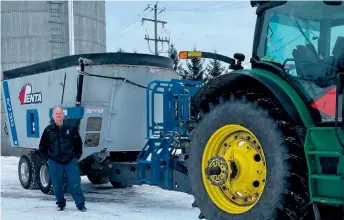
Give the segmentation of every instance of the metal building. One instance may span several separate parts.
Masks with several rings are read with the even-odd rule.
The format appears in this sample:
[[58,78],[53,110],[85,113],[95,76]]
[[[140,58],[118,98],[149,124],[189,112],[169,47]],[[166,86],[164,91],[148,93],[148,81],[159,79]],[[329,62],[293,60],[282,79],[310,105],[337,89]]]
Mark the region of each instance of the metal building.
[[[19,67],[56,58],[70,54],[70,45],[74,47],[74,54],[85,53],[106,52],[105,1],[77,1],[73,2],[73,8],[69,7],[71,4],[67,1],[1,1],[1,61],[2,71]],[[69,40],[72,33],[70,31],[70,25],[74,25],[73,42]],[[74,15],[72,20],[69,16],[72,13]]]
[[[2,78],[2,71],[8,70],[73,54],[93,53],[106,52],[106,40],[105,1],[1,1],[1,53],[0,70]],[[1,139],[2,153],[4,147],[8,145],[8,136],[2,131]],[[3,119],[5,110],[1,107],[1,118]],[[4,123],[2,119],[1,128],[4,132]],[[2,101],[0,106],[3,107]]]

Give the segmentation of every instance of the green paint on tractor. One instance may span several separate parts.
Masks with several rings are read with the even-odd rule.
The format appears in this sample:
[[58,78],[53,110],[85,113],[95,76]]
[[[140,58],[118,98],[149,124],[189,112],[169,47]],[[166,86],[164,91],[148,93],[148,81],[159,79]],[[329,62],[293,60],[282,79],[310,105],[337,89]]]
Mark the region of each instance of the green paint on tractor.
[[287,95],[289,96],[296,108],[301,117],[303,123],[307,128],[310,127],[314,126],[314,124],[308,109],[307,108],[307,107],[303,101],[300,96],[291,85],[286,82],[285,79],[282,78],[277,75],[276,74],[266,70],[257,68],[254,68],[250,70],[245,69],[236,71],[237,73],[244,72],[251,72],[257,75],[268,79],[275,83],[279,87],[284,91],[287,91]]
[[[344,219],[344,127],[342,121],[344,114],[343,108],[344,80],[344,5],[342,1],[251,1],[251,5],[257,8],[257,21],[250,61],[252,69],[243,69],[242,64],[245,59],[244,54],[236,53],[232,59],[219,54],[197,51],[180,51],[180,59],[207,58],[226,62],[233,71],[210,80],[194,95],[192,105],[199,115],[191,140],[188,164],[191,191],[195,198],[195,203],[201,210],[200,219],[223,220],[254,219]],[[246,157],[253,149],[255,153],[253,163],[250,157]],[[242,131],[233,131],[233,127],[241,127]],[[252,176],[256,176],[256,180],[250,183]],[[227,178],[226,173],[232,174]]]
[[[344,205],[344,188],[342,187],[344,183],[344,157],[343,150],[336,136],[336,132],[334,127],[310,127],[307,132],[306,141],[304,147],[307,158],[307,162],[309,170],[309,181],[311,200],[313,202],[317,202],[332,205]],[[342,141],[344,139],[343,130],[340,130],[338,134]],[[327,171],[322,163],[325,163],[329,166]]]

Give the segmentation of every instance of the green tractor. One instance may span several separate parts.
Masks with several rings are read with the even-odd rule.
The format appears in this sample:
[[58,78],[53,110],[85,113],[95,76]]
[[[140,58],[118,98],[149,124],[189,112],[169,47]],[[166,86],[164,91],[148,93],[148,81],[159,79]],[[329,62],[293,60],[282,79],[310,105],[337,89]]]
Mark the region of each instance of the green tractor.
[[180,59],[190,59],[200,57],[220,60],[229,63],[233,71],[219,76],[204,84],[192,98],[191,111],[197,118],[195,127],[190,134],[191,143],[188,164],[191,192],[195,199],[193,206],[200,209],[199,219],[218,220],[329,219],[343,219],[344,189],[344,136],[342,119],[344,112],[342,107],[344,64],[344,3],[340,1],[251,1],[251,7],[257,7],[257,18],[250,69],[243,69],[242,63],[246,57],[242,54],[235,54],[234,59],[213,53],[181,51],[179,55]]

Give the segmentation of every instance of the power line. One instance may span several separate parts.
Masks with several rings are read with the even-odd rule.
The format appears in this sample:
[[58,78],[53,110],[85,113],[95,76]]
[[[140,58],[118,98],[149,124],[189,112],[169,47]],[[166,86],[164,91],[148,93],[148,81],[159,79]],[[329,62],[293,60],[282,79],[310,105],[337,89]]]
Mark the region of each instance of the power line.
[[157,19],[158,14],[158,10],[160,10],[159,14],[164,11],[166,10],[164,9],[158,9],[157,4],[158,3],[156,3],[153,8],[149,5],[148,5],[144,11],[151,9],[151,11],[154,11],[154,19],[142,18],[142,26],[144,22],[145,21],[154,22],[154,38],[151,38],[146,34],[144,39],[147,40],[149,49],[150,51],[149,42],[150,41],[154,41],[155,45],[155,55],[159,55],[158,46],[158,42],[161,42],[163,48],[163,43],[170,43],[170,39],[167,39],[165,36],[165,39],[158,37],[158,33],[157,26],[158,23],[161,23],[163,27],[167,23],[166,21],[162,21]]
[[242,2],[241,3],[233,4],[225,6],[213,8],[210,8],[210,6],[216,5],[224,2],[219,2],[213,4],[200,7],[196,8],[182,9],[167,9],[167,12],[208,12],[225,11],[230,11],[236,9],[245,8],[243,7],[247,6],[247,2],[246,4]]
[[203,6],[191,9],[167,9],[170,11],[177,11],[181,10],[185,11],[186,10],[187,11],[192,10],[196,10],[205,8],[216,5],[224,3],[225,2],[218,2],[208,5]]

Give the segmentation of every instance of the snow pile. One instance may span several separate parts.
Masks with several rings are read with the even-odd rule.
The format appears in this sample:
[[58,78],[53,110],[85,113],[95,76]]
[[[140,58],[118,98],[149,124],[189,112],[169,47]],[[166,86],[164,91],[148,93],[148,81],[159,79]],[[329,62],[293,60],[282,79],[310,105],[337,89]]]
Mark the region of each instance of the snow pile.
[[124,189],[114,189],[110,184],[98,185],[94,185],[89,182],[86,177],[82,177],[82,186],[86,199],[86,206],[88,211],[84,213],[78,211],[75,207],[74,202],[69,194],[66,195],[67,205],[66,209],[62,212],[55,211],[55,200],[53,195],[45,195],[39,190],[25,190],[20,184],[18,177],[18,164],[19,158],[15,157],[1,157],[1,220],[83,220],[87,219],[92,220],[149,220],[174,220],[179,219],[198,220],[199,210],[191,207],[193,200],[192,196],[182,193],[167,191],[156,187],[144,186],[135,186]]

